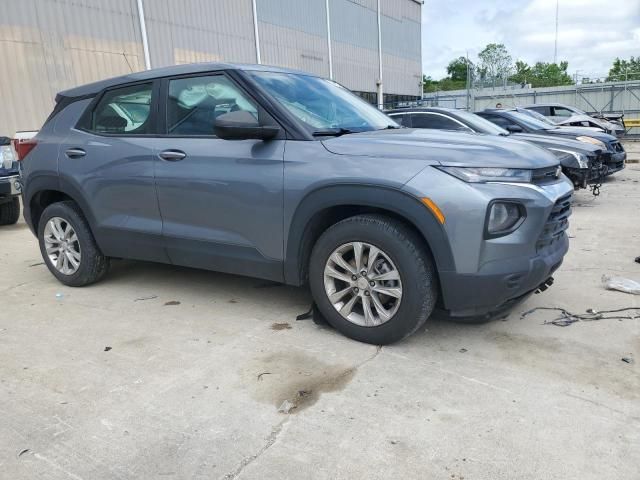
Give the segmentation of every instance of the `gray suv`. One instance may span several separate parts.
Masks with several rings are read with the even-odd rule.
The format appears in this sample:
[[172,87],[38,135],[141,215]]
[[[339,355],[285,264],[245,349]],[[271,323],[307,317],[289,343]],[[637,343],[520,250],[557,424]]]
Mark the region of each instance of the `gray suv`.
[[438,307],[454,317],[478,320],[503,312],[547,283],[568,249],[567,227],[573,186],[561,173],[555,156],[530,144],[504,138],[401,128],[390,118],[334,82],[305,73],[254,65],[196,64],[146,71],[66,90],[56,97],[56,107],[19,164],[23,183],[24,217],[39,241],[42,256],[53,275],[67,286],[85,286],[105,277],[111,258],[128,258],[201,268],[298,285],[309,284],[318,310],[330,324],[349,337],[374,344],[388,344],[414,333]]

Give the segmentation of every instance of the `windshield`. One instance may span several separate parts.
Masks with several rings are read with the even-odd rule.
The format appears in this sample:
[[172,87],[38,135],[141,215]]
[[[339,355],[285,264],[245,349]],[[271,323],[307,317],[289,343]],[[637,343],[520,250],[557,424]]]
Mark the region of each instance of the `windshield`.
[[345,133],[367,131],[390,128],[400,128],[396,122],[366,102],[335,82],[329,80],[307,75],[273,72],[253,71],[249,73],[257,82],[261,86],[290,112],[303,122],[314,132],[325,130],[344,130]]
[[521,113],[514,111],[508,111],[503,114],[521,124],[523,124],[528,128],[534,130],[550,130],[558,128],[557,126],[553,126],[541,121],[526,114]]
[[493,123],[475,114],[462,110],[456,110],[455,115],[457,115],[460,119],[474,130],[478,132],[493,135],[501,135],[505,136],[510,134],[508,131]]
[[524,114],[536,119],[547,124],[551,126],[557,126],[555,123],[543,115],[538,112],[531,110],[523,108],[524,109],[518,109],[517,111]]

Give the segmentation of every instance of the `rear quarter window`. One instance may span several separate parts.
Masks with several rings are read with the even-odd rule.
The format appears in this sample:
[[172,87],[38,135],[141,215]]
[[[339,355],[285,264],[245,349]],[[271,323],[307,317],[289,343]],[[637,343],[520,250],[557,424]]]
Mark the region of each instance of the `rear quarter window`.
[[90,112],[81,122],[81,128],[99,134],[123,134],[130,135],[151,133],[151,107],[153,87],[152,83],[147,83],[108,90],[103,94]]

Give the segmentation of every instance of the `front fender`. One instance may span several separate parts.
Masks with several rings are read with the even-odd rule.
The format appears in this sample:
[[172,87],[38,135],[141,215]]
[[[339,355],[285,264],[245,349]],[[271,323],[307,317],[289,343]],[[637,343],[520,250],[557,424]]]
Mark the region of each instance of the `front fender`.
[[438,271],[455,271],[455,264],[446,233],[441,225],[431,213],[416,197],[394,188],[378,186],[351,184],[343,184],[321,187],[307,194],[300,202],[291,218],[286,239],[284,273],[286,284],[301,285],[304,281],[306,249],[313,247],[306,244],[306,237],[309,233],[309,228],[314,218],[324,210],[337,206],[374,208],[388,211],[403,218],[420,232],[431,251]]

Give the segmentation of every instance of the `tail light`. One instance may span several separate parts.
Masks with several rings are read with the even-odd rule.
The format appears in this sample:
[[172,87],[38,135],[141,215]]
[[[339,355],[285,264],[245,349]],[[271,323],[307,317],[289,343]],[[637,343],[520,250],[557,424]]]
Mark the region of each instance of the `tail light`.
[[20,161],[24,160],[25,158],[37,144],[37,140],[32,138],[28,139],[13,139],[13,146],[17,156],[17,160]]

